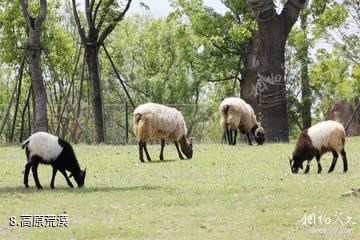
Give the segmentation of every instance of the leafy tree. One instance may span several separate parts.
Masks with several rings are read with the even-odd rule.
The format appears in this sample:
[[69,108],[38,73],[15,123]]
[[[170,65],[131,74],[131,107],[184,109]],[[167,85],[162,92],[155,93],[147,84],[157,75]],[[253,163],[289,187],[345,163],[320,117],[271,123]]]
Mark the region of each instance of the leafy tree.
[[92,0],[85,0],[86,29],[82,26],[85,24],[81,22],[77,9],[76,0],[72,0],[73,11],[75,20],[77,26],[81,41],[85,46],[86,62],[88,67],[89,77],[91,81],[92,99],[93,114],[96,136],[96,142],[100,143],[105,141],[104,128],[103,103],[101,89],[101,84],[99,64],[99,50],[105,40],[114,29],[119,22],[123,20],[126,13],[129,10],[132,0],[125,1],[103,0],[105,1],[99,0],[98,1]]
[[335,99],[339,98],[346,99],[353,102],[355,97],[360,95],[359,87],[360,83],[360,77],[358,71],[360,64],[360,59],[359,55],[360,51],[360,36],[360,17],[359,12],[360,8],[359,1],[355,0],[349,0],[342,3],[334,1],[329,1],[322,13],[318,17],[313,33],[315,39],[321,39],[326,41],[331,47],[318,49],[316,56],[316,62],[312,65],[310,75],[310,82],[311,86],[314,91],[316,99],[315,112],[318,119],[322,117],[326,111],[330,102]]
[[40,0],[40,9],[38,14],[36,17],[32,16],[29,10],[28,3],[24,0],[20,0],[21,6],[26,23],[26,32],[29,38],[28,45],[26,46],[27,50],[27,54],[29,61],[31,77],[32,92],[34,108],[34,122],[35,132],[40,131],[48,131],[48,123],[46,98],[46,91],[43,80],[41,65],[41,48],[42,48],[40,39],[41,35],[41,29],[46,17],[47,11],[47,0]]
[[[65,29],[63,25],[66,20],[63,16],[59,15],[62,11],[60,1],[51,1],[47,6],[46,21],[42,23],[40,38],[42,51],[40,62],[44,87],[47,93],[46,101],[48,110],[47,116],[49,117],[48,126],[50,131],[54,131],[54,120],[53,116],[61,115],[52,111],[58,109],[53,107],[63,102],[62,94],[59,94],[59,88],[53,74],[58,75],[64,86],[68,88],[70,81],[70,76],[73,70],[73,58],[75,51],[71,35]],[[7,88],[8,92],[5,94],[0,93],[1,104],[8,104],[10,99],[10,89],[15,88],[15,80],[19,70],[19,66],[22,58],[23,48],[28,46],[28,38],[26,32],[26,22],[19,1],[10,1],[4,0],[0,9],[0,44],[5,47],[0,49],[0,60],[2,64],[3,73],[9,76],[0,78],[0,82],[7,83]],[[28,90],[31,84],[31,80],[26,73],[28,72],[27,64],[25,66],[23,80],[21,87],[16,94],[17,96],[19,92],[19,99],[24,111],[26,107],[27,97]],[[30,15],[38,14],[40,9],[39,4],[34,1],[29,1],[28,10]],[[10,121],[6,121],[6,125],[7,129],[15,128],[16,131],[22,131],[22,123],[25,119],[17,118],[22,121],[15,122],[13,127]],[[7,131],[5,137],[10,138],[9,131]],[[54,69],[50,70],[52,64]],[[34,121],[29,121],[30,125]],[[26,131],[30,131],[29,127]]]
[[289,135],[289,130],[287,112],[287,100],[284,75],[284,69],[285,59],[284,57],[286,41],[290,32],[298,17],[300,11],[304,4],[305,0],[288,0],[285,4],[283,9],[279,15],[276,11],[273,1],[269,0],[265,1],[250,0],[249,4],[257,21],[259,32],[260,44],[259,63],[258,72],[262,86],[259,92],[259,98],[262,110],[261,110],[264,121],[264,128],[267,129],[267,139],[270,141],[288,141]]

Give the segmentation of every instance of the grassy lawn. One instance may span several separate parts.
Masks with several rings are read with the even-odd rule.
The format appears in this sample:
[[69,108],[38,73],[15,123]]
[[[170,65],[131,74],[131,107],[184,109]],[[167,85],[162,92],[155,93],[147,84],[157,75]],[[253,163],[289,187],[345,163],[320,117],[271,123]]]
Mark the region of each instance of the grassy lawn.
[[[346,174],[342,173],[342,160],[340,156],[335,171],[331,174],[327,173],[332,157],[331,153],[324,155],[322,159],[323,173],[318,176],[315,158],[312,163],[309,175],[299,174],[291,174],[288,159],[295,144],[268,144],[261,146],[206,144],[194,145],[194,159],[181,161],[177,159],[177,154],[174,145],[166,145],[164,155],[166,161],[160,162],[158,158],[160,146],[156,145],[148,147],[154,162],[142,164],[138,162],[138,146],[125,146],[103,145],[98,146],[78,145],[74,146],[81,168],[87,167],[87,176],[84,188],[68,188],[62,175],[58,173],[55,183],[56,190],[50,190],[51,167],[43,165],[39,166],[39,177],[44,189],[39,191],[35,187],[31,172],[29,178],[30,189],[25,189],[22,183],[25,161],[25,154],[19,146],[0,146],[0,239],[205,239],[360,239],[360,198],[352,196],[348,197],[340,196],[353,187],[360,186],[360,138],[348,138],[346,147],[350,171]],[[52,214],[58,215],[64,213],[68,214],[69,227],[11,227],[9,218],[14,215],[19,223],[21,215]],[[312,214],[317,218],[315,224],[302,225],[301,219]],[[323,216],[333,224],[319,223]],[[357,224],[345,223],[348,219]]]

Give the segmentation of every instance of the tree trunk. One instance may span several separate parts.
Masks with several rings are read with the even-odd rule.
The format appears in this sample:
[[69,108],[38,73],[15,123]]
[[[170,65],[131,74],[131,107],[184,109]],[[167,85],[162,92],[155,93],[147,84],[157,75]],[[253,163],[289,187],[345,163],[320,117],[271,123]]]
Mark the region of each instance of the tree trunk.
[[31,75],[32,89],[33,102],[34,114],[34,131],[48,131],[47,102],[46,91],[42,75],[41,62],[41,41],[40,43],[41,29],[42,25],[45,20],[47,11],[47,0],[40,0],[40,9],[39,13],[37,17],[31,17],[28,7],[28,2],[24,0],[20,0],[21,6],[26,23],[26,31],[28,35],[29,39],[28,44],[28,50],[27,54],[29,62],[29,67]]
[[309,63],[307,39],[307,14],[301,14],[300,17],[300,21],[301,21],[300,25],[301,29],[305,32],[304,41],[305,46],[304,44],[300,49],[301,73],[301,82],[302,102],[302,125],[303,129],[307,129],[311,127],[311,92],[309,84],[308,65]]
[[299,12],[303,5],[304,0],[288,0],[283,9],[280,15],[276,13],[272,0],[249,0],[250,6],[257,20],[259,32],[260,44],[258,78],[256,88],[259,95],[259,100],[263,121],[262,126],[265,128],[267,141],[272,142],[276,142],[280,141],[287,142],[289,139],[289,128],[287,114],[287,103],[284,73],[284,59],[285,44],[289,33],[293,25],[297,20]]
[[256,90],[257,78],[257,71],[259,63],[259,57],[258,59],[259,49],[259,36],[257,31],[253,31],[252,36],[247,46],[246,55],[244,65],[244,70],[242,76],[241,85],[240,83],[241,91],[240,89],[241,98],[245,100],[249,104],[252,106],[256,113],[259,111],[258,106],[258,95]]
[[[103,106],[101,90],[101,82],[98,61],[99,48],[108,36],[114,29],[119,22],[123,20],[126,13],[129,10],[132,0],[128,0],[124,7],[123,11],[115,11],[118,13],[110,15],[115,12],[109,9],[116,8],[113,1],[98,2],[87,0],[84,1],[85,9],[85,14],[87,22],[88,32],[82,27],[76,5],[76,0],[72,0],[73,11],[75,20],[82,43],[85,44],[86,63],[88,67],[89,76],[91,84],[92,98],[92,103],[96,136],[96,143],[102,143],[105,139],[105,125],[103,113]],[[97,10],[101,9],[101,11]]]
[[289,132],[287,113],[287,102],[284,77],[284,55],[285,41],[282,37],[282,25],[280,16],[275,16],[271,21],[263,22],[258,22],[260,43],[262,49],[259,53],[258,83],[257,84],[259,96],[260,106],[264,122],[263,121],[263,126],[266,131],[267,141],[274,142],[281,141],[288,142]]
[[101,143],[105,141],[104,129],[103,108],[103,104],[101,92],[100,76],[99,72],[98,59],[99,50],[96,44],[92,45],[87,45],[85,49],[86,53],[86,61],[88,68],[89,75],[91,84],[92,98],[92,103],[94,122],[95,125],[96,139],[95,138],[96,143]]
[[41,55],[40,32],[40,28],[30,28],[29,37],[29,43],[28,58],[30,62],[29,65],[31,76],[32,87],[33,105],[35,110],[33,118],[34,118],[34,132],[43,131],[48,132],[48,116],[47,118],[46,91],[42,75],[41,62]]

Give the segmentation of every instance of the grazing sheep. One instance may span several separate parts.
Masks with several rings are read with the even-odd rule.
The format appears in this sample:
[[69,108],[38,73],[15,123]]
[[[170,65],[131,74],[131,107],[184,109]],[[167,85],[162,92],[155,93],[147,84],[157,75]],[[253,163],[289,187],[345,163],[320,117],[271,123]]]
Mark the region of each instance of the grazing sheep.
[[[69,143],[62,139],[45,132],[37,132],[32,135],[26,140],[23,143],[22,148],[25,148],[27,159],[27,163],[25,166],[24,183],[25,187],[29,187],[28,182],[28,177],[30,169],[32,167],[33,177],[38,190],[42,188],[38,178],[37,170],[39,163],[46,164],[51,164],[53,168],[52,177],[50,186],[53,190],[55,177],[58,169],[63,174],[69,187],[74,188],[69,178],[73,176],[79,187],[84,185],[86,170],[81,170],[72,147]],[[68,177],[65,170],[71,172],[70,176]]]
[[[239,129],[241,133],[246,134],[247,136],[249,145],[253,145],[250,138],[250,132],[253,134],[258,145],[262,145],[265,140],[265,134],[264,130],[257,121],[253,108],[243,100],[240,98],[231,97],[223,100],[221,103],[219,108],[221,117],[220,124],[221,126],[226,132],[228,139],[229,144],[236,145],[236,141],[237,131],[230,131],[233,130]],[[232,132],[235,134],[234,139]]]
[[181,150],[186,156],[190,160],[193,154],[192,147],[192,141],[186,139],[187,130],[185,122],[181,113],[174,108],[166,107],[166,106],[154,103],[147,103],[137,107],[134,112],[134,130],[139,146],[139,157],[141,162],[144,162],[143,155],[143,151],[144,149],[148,161],[152,161],[146,147],[146,140],[153,139],[161,139],[161,143],[160,160],[163,160],[163,151],[165,144],[165,139],[170,139],[174,141],[180,159],[184,159],[179,149],[178,143],[180,144]]
[[345,138],[346,134],[343,125],[337,122],[330,120],[319,123],[305,130],[299,135],[296,147],[290,159],[290,165],[292,173],[297,173],[299,168],[303,169],[303,163],[306,159],[308,161],[304,173],[308,173],[310,169],[310,162],[315,155],[317,161],[318,167],[318,173],[321,173],[322,169],[320,162],[320,157],[325,153],[331,151],[333,155],[333,160],[328,172],[332,172],[335,167],[339,153],[341,154],[343,161],[343,168],[346,173],[348,169],[346,154],[344,147],[345,145]]

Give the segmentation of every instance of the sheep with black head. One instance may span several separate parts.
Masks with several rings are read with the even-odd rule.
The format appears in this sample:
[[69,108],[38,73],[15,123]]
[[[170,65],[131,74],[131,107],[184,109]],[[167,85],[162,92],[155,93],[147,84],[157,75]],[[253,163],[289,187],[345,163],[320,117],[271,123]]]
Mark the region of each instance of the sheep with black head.
[[304,173],[308,173],[310,169],[310,163],[313,157],[316,157],[317,162],[318,166],[318,173],[321,173],[322,167],[320,163],[320,157],[325,153],[331,151],[333,155],[333,160],[331,165],[328,171],[329,173],[333,171],[335,167],[339,153],[341,154],[343,161],[343,171],[347,173],[348,167],[346,154],[345,149],[345,140],[346,134],[343,125],[339,123],[334,121],[328,120],[319,123],[305,130],[299,135],[297,143],[294,151],[292,155],[289,160],[292,173],[298,173],[299,168],[303,169],[303,162],[307,160],[307,165]]
[[[53,189],[56,174],[58,170],[63,174],[69,187],[74,188],[69,178],[73,177],[80,188],[84,185],[86,170],[81,170],[73,149],[70,143],[58,137],[45,132],[37,132],[32,135],[26,140],[23,143],[22,148],[25,148],[27,159],[27,164],[25,165],[24,182],[25,187],[29,187],[28,182],[28,177],[31,167],[34,180],[38,189],[42,188],[38,178],[37,169],[39,164],[47,164],[51,165],[53,169],[51,182],[49,186]],[[71,173],[69,177],[67,175],[66,170]]]

